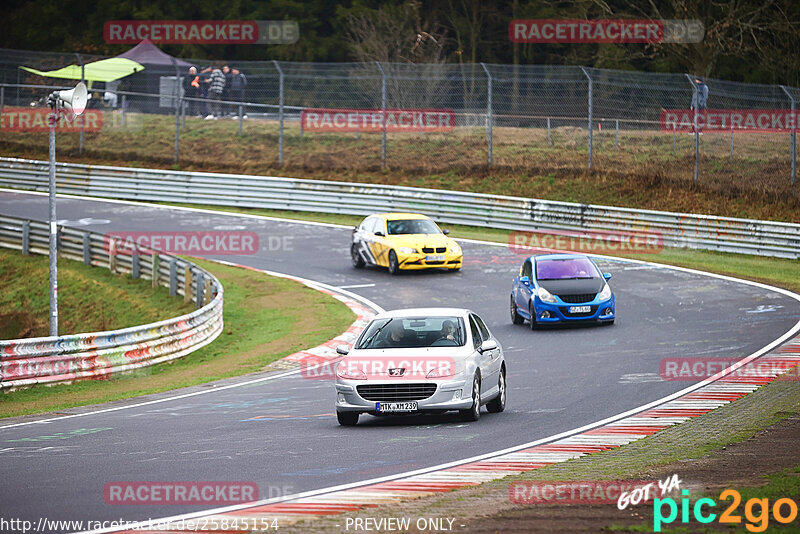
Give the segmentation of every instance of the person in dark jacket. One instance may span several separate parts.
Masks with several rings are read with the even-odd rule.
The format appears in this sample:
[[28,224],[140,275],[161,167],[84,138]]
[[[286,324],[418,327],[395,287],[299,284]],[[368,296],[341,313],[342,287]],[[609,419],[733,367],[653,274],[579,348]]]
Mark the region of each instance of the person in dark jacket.
[[187,100],[188,107],[187,112],[190,116],[199,116],[199,101],[197,100],[200,96],[200,78],[197,72],[197,67],[191,66],[183,80],[184,88],[184,95]]
[[[230,93],[230,98],[232,101],[241,103],[245,102],[245,91],[247,84],[246,76],[237,69],[231,69],[232,75]],[[238,109],[233,110],[237,116],[238,114]],[[243,117],[246,118],[246,113]]]

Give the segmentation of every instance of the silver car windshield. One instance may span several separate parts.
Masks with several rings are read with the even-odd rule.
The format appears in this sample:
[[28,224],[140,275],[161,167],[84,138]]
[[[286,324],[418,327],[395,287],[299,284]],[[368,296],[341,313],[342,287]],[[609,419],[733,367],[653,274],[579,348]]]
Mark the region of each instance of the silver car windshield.
[[387,221],[388,235],[413,234],[437,234],[441,233],[437,225],[432,221],[428,219],[411,219],[407,220],[391,220]]
[[459,317],[449,316],[440,317],[410,317],[382,319],[372,321],[362,334],[356,344],[355,349],[419,348],[430,347],[457,347],[465,345],[466,337],[463,319]]

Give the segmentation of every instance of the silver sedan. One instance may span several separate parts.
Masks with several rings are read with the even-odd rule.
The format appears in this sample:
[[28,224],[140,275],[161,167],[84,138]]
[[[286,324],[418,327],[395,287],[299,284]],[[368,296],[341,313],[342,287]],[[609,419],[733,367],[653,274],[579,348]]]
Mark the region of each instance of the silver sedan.
[[479,420],[481,406],[486,405],[488,412],[503,412],[506,404],[506,365],[501,345],[477,315],[469,310],[454,308],[423,308],[398,310],[378,314],[361,334],[351,350],[345,345],[337,347],[337,352],[344,356],[335,368],[336,410],[339,424],[349,426],[356,425],[361,413],[368,413],[376,416],[390,414],[407,414],[458,410],[462,419],[472,421]]

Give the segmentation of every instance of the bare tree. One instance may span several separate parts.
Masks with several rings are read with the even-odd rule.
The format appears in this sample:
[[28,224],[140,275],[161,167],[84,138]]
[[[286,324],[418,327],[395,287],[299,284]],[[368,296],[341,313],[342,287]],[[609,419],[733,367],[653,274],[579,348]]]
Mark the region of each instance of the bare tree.
[[[379,9],[348,16],[348,32],[346,38],[354,59],[366,63],[359,73],[362,77],[368,71],[374,78],[377,68],[374,63],[379,62],[387,76],[387,107],[432,107],[441,96],[441,86],[444,81],[446,30],[435,21],[420,16],[420,1],[413,0],[399,6],[384,6]],[[381,101],[378,93],[376,105]]]

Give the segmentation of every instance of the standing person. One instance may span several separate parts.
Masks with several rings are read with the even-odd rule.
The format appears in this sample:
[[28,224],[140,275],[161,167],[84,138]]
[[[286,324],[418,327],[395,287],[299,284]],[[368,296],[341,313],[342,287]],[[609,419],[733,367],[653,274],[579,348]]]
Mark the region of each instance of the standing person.
[[[229,65],[223,65],[222,71],[225,77],[225,86],[223,92],[222,100],[226,102],[231,101],[231,91],[233,76],[233,74]],[[223,104],[224,111],[223,115],[228,115],[232,114],[232,104]]]
[[225,76],[219,68],[213,68],[208,81],[209,85],[208,92],[208,98],[210,102],[211,112],[205,119],[209,120],[218,118],[222,114],[221,107],[221,101],[224,89],[225,89]]
[[[245,91],[247,83],[245,75],[238,70],[239,69],[232,69],[231,89],[230,91],[232,100],[239,103],[245,102]],[[238,110],[234,110],[236,116],[238,114]],[[246,114],[244,114],[243,118],[247,118]]]
[[692,117],[692,129],[690,134],[694,134],[695,118],[695,108],[697,111],[697,123],[699,134],[702,135],[702,125],[705,120],[705,111],[709,94],[709,88],[699,77],[694,80],[696,89],[693,93],[691,105]]
[[200,95],[200,85],[196,67],[191,66],[188,71],[188,75],[184,79],[184,94],[187,99],[188,105],[188,114],[191,116],[199,116],[199,103],[197,100]]

